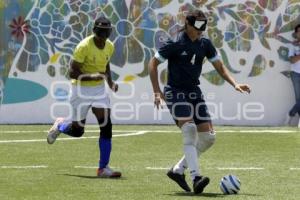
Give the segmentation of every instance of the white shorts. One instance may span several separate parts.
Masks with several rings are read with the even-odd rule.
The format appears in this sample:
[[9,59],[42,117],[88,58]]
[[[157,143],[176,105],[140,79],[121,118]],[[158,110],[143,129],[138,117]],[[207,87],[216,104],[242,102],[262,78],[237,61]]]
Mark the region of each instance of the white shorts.
[[84,119],[86,119],[88,112],[91,107],[98,108],[110,108],[110,100],[104,84],[100,85],[91,87],[83,86],[72,85],[72,94],[71,96],[70,103],[72,107],[72,121],[80,121]]

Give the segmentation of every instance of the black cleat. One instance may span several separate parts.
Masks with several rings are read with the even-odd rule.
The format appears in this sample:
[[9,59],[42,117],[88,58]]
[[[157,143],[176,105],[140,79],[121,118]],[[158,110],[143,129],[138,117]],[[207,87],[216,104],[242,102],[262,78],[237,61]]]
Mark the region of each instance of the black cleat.
[[187,192],[190,192],[191,190],[187,183],[185,179],[185,175],[183,173],[182,175],[177,173],[173,172],[173,168],[172,168],[167,172],[167,176],[174,181],[183,189]]
[[209,184],[210,179],[208,177],[200,176],[196,176],[194,180],[193,186],[194,192],[195,194],[199,194],[203,192],[204,188]]

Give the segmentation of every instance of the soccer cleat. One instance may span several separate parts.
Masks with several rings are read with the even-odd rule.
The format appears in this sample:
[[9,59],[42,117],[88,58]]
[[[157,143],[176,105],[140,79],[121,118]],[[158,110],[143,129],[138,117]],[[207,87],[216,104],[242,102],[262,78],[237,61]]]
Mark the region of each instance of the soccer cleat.
[[173,172],[173,168],[172,168],[167,172],[167,176],[174,181],[183,189],[188,192],[192,191],[191,190],[187,183],[185,179],[185,175],[183,173],[182,175],[177,173]]
[[193,186],[194,192],[195,194],[199,194],[203,192],[204,188],[208,185],[210,180],[209,179],[208,177],[200,176],[196,176],[194,180]]
[[58,125],[64,121],[64,118],[57,118],[53,125],[48,132],[47,139],[48,144],[53,144],[56,140],[59,135],[60,135],[60,131],[58,129]]
[[110,168],[108,166],[104,168],[100,169],[99,167],[97,171],[97,176],[100,178],[120,178],[121,176],[121,172],[115,171],[114,171]]

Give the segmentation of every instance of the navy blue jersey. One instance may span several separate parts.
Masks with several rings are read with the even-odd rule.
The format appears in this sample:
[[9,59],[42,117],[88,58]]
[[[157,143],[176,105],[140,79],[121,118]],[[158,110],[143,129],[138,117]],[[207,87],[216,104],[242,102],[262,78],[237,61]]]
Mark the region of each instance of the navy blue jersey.
[[200,38],[193,42],[188,36],[185,32],[181,32],[178,37],[175,41],[170,40],[165,43],[158,51],[155,56],[160,62],[162,62],[167,59],[168,61],[168,81],[167,83],[169,86],[184,89],[191,89],[196,87],[200,84],[199,79],[202,69],[202,64],[205,57],[211,62],[213,62],[219,59],[217,52],[215,48],[209,39],[205,38]]

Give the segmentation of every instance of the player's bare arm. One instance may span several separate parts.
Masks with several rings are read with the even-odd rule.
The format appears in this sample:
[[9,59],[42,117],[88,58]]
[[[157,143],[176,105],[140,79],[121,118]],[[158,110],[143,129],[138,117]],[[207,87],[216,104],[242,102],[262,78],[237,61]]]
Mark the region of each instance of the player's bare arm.
[[113,81],[111,75],[110,64],[108,63],[106,67],[106,70],[105,75],[107,83],[112,91],[117,92],[118,90],[118,84],[117,84],[114,82]]
[[70,70],[69,72],[70,78],[83,81],[99,80],[103,80],[101,79],[105,78],[105,75],[100,73],[94,74],[85,74],[80,70],[83,64],[75,61],[76,60],[72,60]]
[[238,91],[242,93],[245,92],[250,93],[251,91],[250,86],[246,84],[240,84],[236,83],[233,77],[229,74],[228,70],[224,67],[223,63],[219,60],[216,61],[212,63],[214,67],[217,71],[222,77],[225,80],[229,83]]
[[148,66],[149,70],[150,80],[151,80],[154,94],[154,103],[157,108],[158,109],[159,109],[159,105],[161,105],[161,101],[164,100],[164,96],[159,86],[158,77],[158,73],[157,69],[159,64],[160,64],[159,60],[157,60],[154,56],[150,61]]
[[295,55],[297,56],[293,56],[289,57],[289,61],[293,64],[298,62],[299,60],[300,62],[300,55]]

